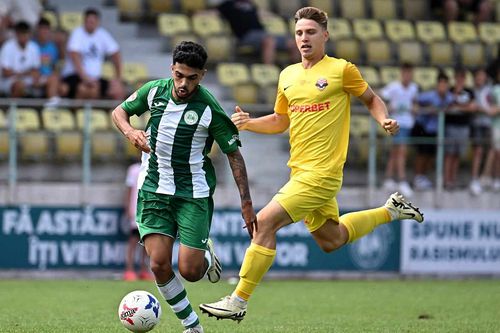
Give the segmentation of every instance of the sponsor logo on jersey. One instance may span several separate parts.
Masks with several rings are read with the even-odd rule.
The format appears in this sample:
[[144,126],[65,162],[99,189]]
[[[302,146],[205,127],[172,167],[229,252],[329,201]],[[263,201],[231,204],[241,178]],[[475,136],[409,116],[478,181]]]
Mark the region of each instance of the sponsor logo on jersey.
[[291,112],[317,112],[327,110],[330,108],[330,102],[328,101],[329,102],[320,103],[308,104],[294,105],[290,105],[289,108]]
[[235,134],[234,134],[230,140],[228,141],[228,145],[232,145],[233,144],[237,141],[239,141],[239,135]]
[[153,105],[155,107],[165,106],[166,105],[162,102],[154,102]]
[[328,84],[327,80],[325,78],[322,78],[318,79],[315,85],[320,91],[324,90]]
[[184,121],[189,125],[193,125],[197,123],[199,118],[197,113],[191,109],[184,114]]

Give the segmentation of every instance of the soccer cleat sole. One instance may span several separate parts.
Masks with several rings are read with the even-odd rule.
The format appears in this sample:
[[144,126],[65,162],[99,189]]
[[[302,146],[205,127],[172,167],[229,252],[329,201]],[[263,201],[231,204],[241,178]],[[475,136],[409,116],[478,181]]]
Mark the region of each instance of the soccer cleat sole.
[[236,314],[231,315],[227,316],[220,316],[212,313],[200,305],[199,307],[202,313],[204,313],[208,315],[208,317],[214,317],[218,320],[228,319],[239,322],[238,323],[238,324],[243,320],[246,314],[246,311],[242,311]]

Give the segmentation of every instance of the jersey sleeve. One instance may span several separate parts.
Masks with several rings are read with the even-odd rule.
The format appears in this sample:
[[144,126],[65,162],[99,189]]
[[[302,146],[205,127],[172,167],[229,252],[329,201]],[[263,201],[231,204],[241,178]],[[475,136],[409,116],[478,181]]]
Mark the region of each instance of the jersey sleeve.
[[151,81],[145,84],[131,95],[123,102],[122,101],[121,107],[126,111],[129,116],[134,115],[140,116],[144,113],[149,110],[149,106],[148,99],[149,92],[155,81]]
[[288,101],[284,93],[284,89],[283,89],[281,76],[280,74],[280,78],[278,84],[276,101],[275,102],[274,111],[279,114],[287,114],[288,112]]
[[67,45],[67,50],[71,52],[82,52],[83,50],[83,44],[80,42],[81,38],[81,34],[79,28],[76,28],[70,35]]
[[357,97],[358,97],[364,93],[368,87],[368,84],[363,78],[357,67],[353,64],[348,61],[344,68],[343,73],[343,81],[344,91]]
[[209,131],[219,146],[223,153],[228,154],[236,151],[241,144],[238,130],[231,120],[222,109],[219,105],[211,105],[212,111],[212,118],[211,122],[209,126]]
[[103,38],[105,47],[105,51],[106,55],[111,55],[119,51],[119,45],[113,37],[108,31],[104,30],[103,31]]

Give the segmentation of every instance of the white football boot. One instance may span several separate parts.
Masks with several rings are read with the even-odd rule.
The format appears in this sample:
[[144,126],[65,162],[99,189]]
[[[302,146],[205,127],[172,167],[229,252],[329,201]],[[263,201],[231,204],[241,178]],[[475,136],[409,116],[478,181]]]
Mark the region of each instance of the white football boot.
[[222,267],[222,266],[219,259],[215,253],[214,247],[213,243],[211,239],[208,239],[207,244],[207,250],[209,251],[211,258],[211,264],[206,273],[208,278],[210,282],[215,283],[219,281],[221,277]]
[[247,306],[246,302],[239,301],[235,297],[227,296],[218,301],[219,302],[200,304],[199,308],[202,312],[208,314],[209,317],[213,316],[218,319],[229,319],[234,320],[240,322],[244,317],[246,313]]
[[422,223],[424,220],[423,214],[420,212],[419,208],[412,205],[411,202],[407,201],[403,195],[397,192],[396,192],[391,195],[387,201],[384,206],[389,212],[393,220],[399,220],[412,219],[420,223]]

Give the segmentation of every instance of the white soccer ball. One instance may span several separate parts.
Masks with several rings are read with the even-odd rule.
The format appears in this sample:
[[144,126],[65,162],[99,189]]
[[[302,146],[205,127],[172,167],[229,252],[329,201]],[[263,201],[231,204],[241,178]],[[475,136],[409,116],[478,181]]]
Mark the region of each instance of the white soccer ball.
[[147,332],[153,329],[159,322],[161,314],[161,307],[159,302],[155,296],[148,292],[140,290],[132,291],[123,298],[119,306],[118,315],[121,322],[126,328],[133,332]]

